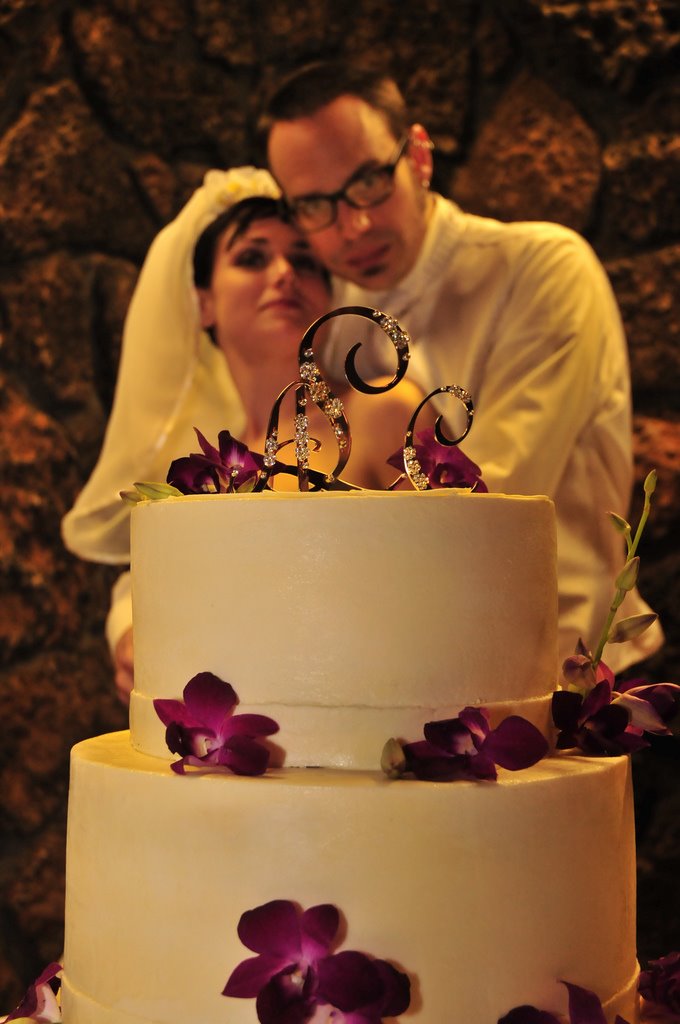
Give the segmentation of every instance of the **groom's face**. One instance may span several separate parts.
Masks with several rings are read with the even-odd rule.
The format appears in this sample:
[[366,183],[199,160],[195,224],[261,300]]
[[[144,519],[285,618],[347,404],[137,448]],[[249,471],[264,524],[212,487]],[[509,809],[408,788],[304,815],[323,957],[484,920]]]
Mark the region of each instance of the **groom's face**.
[[[415,263],[424,238],[432,198],[427,189],[431,172],[431,157],[428,149],[421,149],[410,137],[395,168],[392,193],[376,205],[357,209],[341,198],[336,202],[336,216],[332,223],[318,230],[308,231],[308,240],[318,256],[331,272],[372,290],[383,290],[395,286]],[[384,115],[356,96],[343,95],[312,115],[289,121],[276,121],[269,134],[268,155],[270,168],[289,202],[310,196],[328,196],[342,190],[359,176],[391,163],[399,150],[399,140],[394,137]]]

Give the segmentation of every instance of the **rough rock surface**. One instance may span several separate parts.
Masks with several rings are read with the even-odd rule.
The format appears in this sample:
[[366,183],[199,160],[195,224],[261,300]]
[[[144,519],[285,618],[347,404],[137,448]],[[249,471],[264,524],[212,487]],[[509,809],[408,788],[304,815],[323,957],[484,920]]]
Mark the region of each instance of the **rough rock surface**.
[[[612,277],[630,342],[635,410],[637,484],[653,465],[660,475],[655,513],[644,541],[641,589],[662,616],[668,646],[644,668],[651,678],[680,680],[680,405],[680,174],[680,23],[672,0],[461,0],[346,1],[301,5],[295,0],[193,0],[5,0],[0,6],[0,424],[0,693],[4,726],[0,768],[0,1010],[14,1005],[27,982],[61,950],[64,840],[69,748],[77,739],[126,726],[124,712],[115,702],[102,628],[114,571],[73,559],[61,546],[58,523],[94,465],[112,399],[124,314],[145,251],[159,227],[176,212],[209,167],[252,162],[257,156],[252,118],[261,90],[275,75],[307,59],[336,55],[386,61],[403,85],[415,118],[428,126],[436,144],[435,185],[477,211],[503,218],[554,218],[586,234]],[[639,846],[641,960],[680,948],[680,754],[674,737],[635,759]]]

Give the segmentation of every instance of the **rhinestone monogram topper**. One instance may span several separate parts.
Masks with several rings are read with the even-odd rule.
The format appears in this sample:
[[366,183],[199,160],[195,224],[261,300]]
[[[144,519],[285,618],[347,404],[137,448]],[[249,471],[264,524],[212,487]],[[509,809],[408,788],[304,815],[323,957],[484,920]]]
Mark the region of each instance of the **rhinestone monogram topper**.
[[[409,361],[409,335],[394,318],[383,312],[365,306],[347,306],[333,310],[316,320],[305,332],[299,348],[299,379],[290,382],[277,397],[270,414],[263,457],[264,468],[254,489],[259,492],[266,487],[277,460],[277,453],[291,442],[294,446],[299,490],[359,490],[356,486],[342,480],[341,475],[349,460],[352,444],[350,427],[341,398],[334,394],[314,357],[313,342],[319,328],[334,317],[352,314],[368,320],[380,327],[394,347],[398,365],[392,379],[382,386],[372,384],[362,378],[356,367],[356,357],[362,342],[352,346],[345,359],[344,369],[347,382],[354,390],[368,395],[384,393],[397,386],[406,374]],[[459,385],[446,385],[437,388],[424,397],[415,410],[407,427],[404,440],[404,471],[390,486],[390,490],[407,478],[416,490],[430,490],[431,484],[417,458],[414,437],[417,418],[429,401],[439,394],[450,394],[462,403],[466,412],[466,426],[459,436],[450,439],[443,431],[441,414],[436,420],[434,430],[437,441],[446,446],[456,446],[466,437],[472,424],[474,409],[470,394]],[[334,435],[338,451],[337,463],[331,473],[323,474],[310,468],[310,451],[318,450],[320,443],[309,435],[309,423],[306,409],[310,400],[319,408],[327,420]],[[279,422],[281,405],[291,390],[295,398],[294,438],[280,441]]]

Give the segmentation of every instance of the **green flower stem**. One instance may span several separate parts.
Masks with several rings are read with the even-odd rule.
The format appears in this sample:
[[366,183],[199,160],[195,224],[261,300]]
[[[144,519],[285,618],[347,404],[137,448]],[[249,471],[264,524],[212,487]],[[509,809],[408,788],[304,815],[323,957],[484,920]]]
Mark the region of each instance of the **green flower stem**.
[[635,555],[651,509],[651,495],[645,491],[645,497],[643,509],[633,541],[629,543],[628,560]]
[[596,669],[601,659],[603,651],[607,641],[615,615],[625,596],[626,591],[621,589],[617,589],[601,634],[595,654],[592,660],[592,668]]
[[[656,473],[653,469],[645,479],[644,488],[644,505],[634,538],[631,540],[629,533],[627,537],[627,561],[631,560],[635,555],[651,510],[651,498],[656,486],[657,478]],[[608,639],[614,618],[624,598],[627,591],[623,589],[617,588],[592,661],[592,666],[595,670],[601,661],[603,651]]]

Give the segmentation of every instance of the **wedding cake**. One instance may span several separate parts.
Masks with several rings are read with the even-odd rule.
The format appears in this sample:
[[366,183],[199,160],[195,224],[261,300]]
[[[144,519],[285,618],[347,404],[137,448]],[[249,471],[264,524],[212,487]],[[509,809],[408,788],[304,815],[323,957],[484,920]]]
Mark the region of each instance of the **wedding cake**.
[[[398,493],[226,494],[143,502],[134,510],[132,555],[135,663],[130,732],[94,738],[73,748],[69,812],[65,965],[62,986],[65,1024],[256,1024],[263,1002],[222,991],[241,961],[281,944],[280,933],[253,941],[247,913],[263,907],[338,908],[341,947],[381,958],[410,982],[410,999],[384,1003],[384,1018],[423,1024],[491,1024],[523,1003],[565,1013],[565,980],[598,993],[608,1018],[636,1019],[635,875],[629,759],[552,755],[521,771],[499,769],[497,782],[436,782],[388,778],[380,769],[381,750],[389,737],[418,741],[426,722],[454,717],[465,707],[488,709],[491,726],[518,714],[548,734],[550,696],[557,680],[554,508],[548,499],[440,491]],[[207,672],[231,684],[239,697],[238,714],[271,717],[280,727],[269,739],[272,767],[257,777],[197,771],[177,774],[154,701],[179,700],[188,680]],[[343,1008],[320,1010],[304,1020],[344,1022]],[[291,986],[305,984],[299,969],[286,977]],[[375,1003],[362,1020],[382,1019]]]

